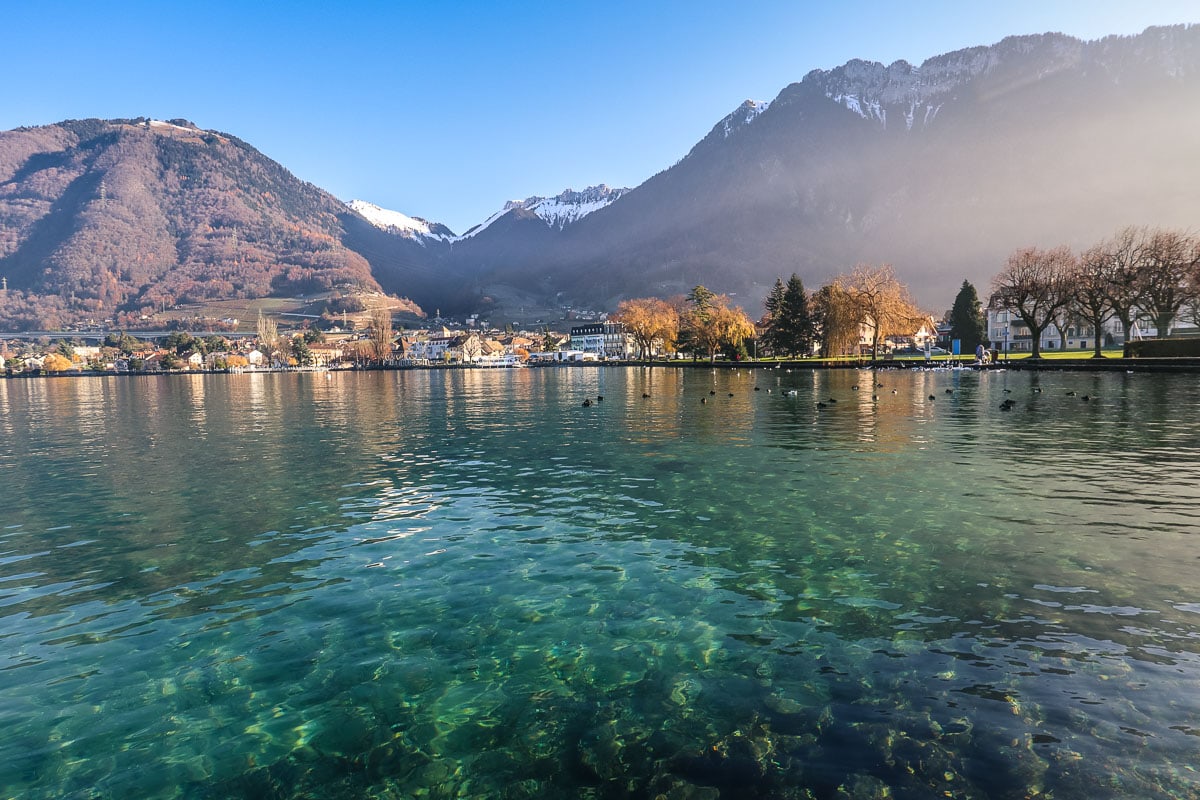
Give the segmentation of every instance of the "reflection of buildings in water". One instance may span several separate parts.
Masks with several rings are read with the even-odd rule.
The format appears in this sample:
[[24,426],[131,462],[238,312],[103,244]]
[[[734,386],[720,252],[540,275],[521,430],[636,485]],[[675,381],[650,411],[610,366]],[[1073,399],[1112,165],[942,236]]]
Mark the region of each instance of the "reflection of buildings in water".
[[192,433],[199,438],[205,438],[207,433],[206,380],[207,376],[198,374],[186,375],[188,394],[190,408],[189,421]]
[[13,381],[5,380],[0,380],[0,434],[11,438],[14,434],[14,412],[13,405],[9,397],[9,385]]

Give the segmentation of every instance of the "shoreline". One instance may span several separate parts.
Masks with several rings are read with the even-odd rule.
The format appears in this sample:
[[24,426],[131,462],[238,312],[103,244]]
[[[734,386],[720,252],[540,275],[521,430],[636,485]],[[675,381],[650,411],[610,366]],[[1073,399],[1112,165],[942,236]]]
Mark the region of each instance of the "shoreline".
[[815,370],[861,370],[974,371],[981,372],[1004,371],[1034,371],[1180,373],[1200,372],[1200,358],[1162,358],[1086,357],[1043,359],[1022,358],[981,365],[972,361],[948,360],[929,362],[918,360],[858,360],[832,363],[801,360],[783,361],[709,361],[703,360],[640,361],[599,361],[535,364],[512,367],[481,366],[458,364],[390,365],[344,368],[311,368],[232,370],[119,371],[109,370],[72,370],[48,373],[41,371],[0,374],[4,379],[173,376],[182,375],[231,375],[286,374],[432,370],[472,370],[501,371],[512,369],[562,369],[631,367],[680,369]]

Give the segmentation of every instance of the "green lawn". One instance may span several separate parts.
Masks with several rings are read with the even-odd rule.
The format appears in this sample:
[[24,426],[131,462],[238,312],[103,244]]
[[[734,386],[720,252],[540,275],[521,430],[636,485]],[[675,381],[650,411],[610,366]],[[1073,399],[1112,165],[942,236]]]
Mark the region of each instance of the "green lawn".
[[[1041,350],[1041,356],[1045,359],[1070,359],[1091,358],[1094,354],[1094,349],[1080,350],[1063,350],[1054,349],[1050,350]],[[1111,358],[1123,358],[1123,347],[1110,347],[1101,349],[1102,355]],[[1015,360],[1028,358],[1031,354],[1027,352],[1014,353],[1010,352],[1007,360]],[[1002,354],[1000,361],[1006,360]]]

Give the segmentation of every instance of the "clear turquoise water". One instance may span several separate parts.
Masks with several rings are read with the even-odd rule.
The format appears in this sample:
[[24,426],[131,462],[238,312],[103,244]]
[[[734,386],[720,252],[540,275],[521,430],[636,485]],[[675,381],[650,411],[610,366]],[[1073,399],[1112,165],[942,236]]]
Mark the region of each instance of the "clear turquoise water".
[[1200,406],[1193,376],[589,369],[0,380],[0,798],[768,797],[773,798],[1191,798],[1200,789]]

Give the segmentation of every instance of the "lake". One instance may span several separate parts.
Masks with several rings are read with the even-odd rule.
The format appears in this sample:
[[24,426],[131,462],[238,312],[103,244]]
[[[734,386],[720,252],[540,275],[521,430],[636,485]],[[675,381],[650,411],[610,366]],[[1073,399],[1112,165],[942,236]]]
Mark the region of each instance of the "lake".
[[1192,375],[588,368],[0,380],[0,798],[614,798],[1186,798],[1200,792],[1200,396]]

